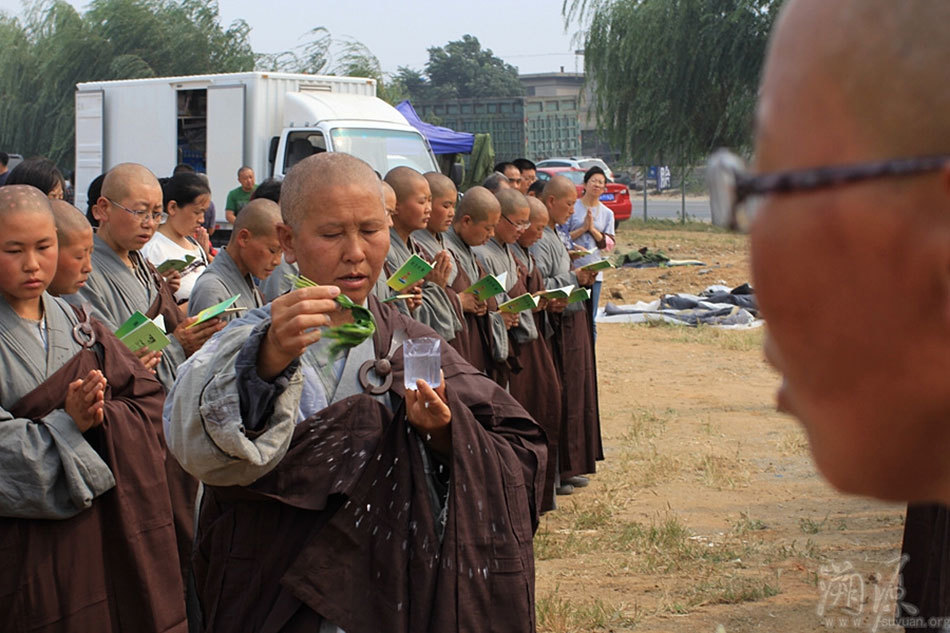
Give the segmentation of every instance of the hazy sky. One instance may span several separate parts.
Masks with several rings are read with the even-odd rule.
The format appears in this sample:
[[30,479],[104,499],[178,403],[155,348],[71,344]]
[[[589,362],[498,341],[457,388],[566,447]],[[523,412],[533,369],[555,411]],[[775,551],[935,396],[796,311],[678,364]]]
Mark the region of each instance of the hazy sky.
[[[561,13],[561,0],[538,0],[526,3],[496,0],[481,0],[474,2],[456,2],[452,0],[413,0],[403,3],[381,0],[337,1],[333,2],[306,0],[219,0],[220,21],[225,25],[241,17],[251,26],[250,41],[255,52],[276,52],[296,47],[306,32],[317,26],[325,26],[334,37],[348,36],[364,43],[380,60],[385,72],[394,72],[399,65],[422,69],[428,58],[426,48],[440,46],[467,33],[477,36],[482,45],[524,73],[557,72],[562,65],[567,72],[582,71],[583,58],[573,54],[572,36],[575,26],[566,34]],[[0,0],[0,11],[15,15],[22,14],[22,0]],[[69,0],[81,11],[87,3],[81,0]]]

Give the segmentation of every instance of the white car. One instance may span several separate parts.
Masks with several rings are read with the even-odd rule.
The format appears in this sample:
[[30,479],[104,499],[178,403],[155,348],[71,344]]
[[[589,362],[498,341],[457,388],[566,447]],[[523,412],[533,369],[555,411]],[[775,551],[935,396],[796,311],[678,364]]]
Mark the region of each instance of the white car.
[[537,168],[548,167],[570,167],[586,171],[592,167],[597,166],[603,169],[608,179],[612,181],[615,179],[612,171],[604,161],[598,158],[588,157],[555,157],[536,162]]

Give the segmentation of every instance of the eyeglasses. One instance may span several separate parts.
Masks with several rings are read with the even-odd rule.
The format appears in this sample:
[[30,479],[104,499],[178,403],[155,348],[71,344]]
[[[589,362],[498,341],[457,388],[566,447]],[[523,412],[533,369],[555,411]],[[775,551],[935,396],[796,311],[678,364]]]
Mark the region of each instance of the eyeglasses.
[[515,224],[511,219],[504,215],[501,216],[514,227],[519,230],[525,230],[530,227],[531,224],[530,221]]
[[836,166],[823,166],[814,168],[757,174],[749,174],[742,159],[728,150],[720,149],[711,155],[707,165],[707,182],[710,194],[710,205],[713,224],[735,231],[747,232],[765,194],[803,192],[886,177],[906,175],[939,170],[950,162],[950,155],[943,155],[903,158]]
[[134,210],[126,207],[108,198],[106,198],[110,203],[122,209],[130,214],[140,222],[149,220],[157,224],[161,224],[167,220],[167,213],[163,212],[150,212],[147,210]]

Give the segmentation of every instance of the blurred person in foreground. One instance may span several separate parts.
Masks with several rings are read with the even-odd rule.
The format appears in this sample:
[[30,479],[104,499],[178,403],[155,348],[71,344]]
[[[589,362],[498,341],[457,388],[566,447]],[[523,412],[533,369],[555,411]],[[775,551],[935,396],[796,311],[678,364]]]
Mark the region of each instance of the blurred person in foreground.
[[[719,152],[710,162],[714,220],[750,231],[754,284],[769,330],[765,355],[783,375],[778,405],[803,421],[818,468],[841,491],[911,504],[905,526],[902,593],[896,621],[915,631],[928,630],[928,619],[950,617],[947,535],[950,523],[945,503],[950,502],[950,380],[950,141],[950,84],[945,80],[950,43],[943,30],[950,17],[950,3],[912,0],[897,4],[883,0],[794,0],[786,4],[772,36],[761,85],[753,170],[747,174],[735,158]],[[899,300],[879,301],[891,289],[899,289]]]

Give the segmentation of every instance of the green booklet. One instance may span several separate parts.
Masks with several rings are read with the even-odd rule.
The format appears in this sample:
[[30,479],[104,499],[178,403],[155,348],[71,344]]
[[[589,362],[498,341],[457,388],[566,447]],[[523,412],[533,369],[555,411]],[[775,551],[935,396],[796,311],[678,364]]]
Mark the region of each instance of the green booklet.
[[590,289],[582,287],[578,287],[569,295],[568,300],[569,304],[587,300],[591,298]]
[[241,295],[239,293],[219,303],[204,309],[197,313],[197,319],[185,329],[193,327],[203,322],[216,317],[228,311],[240,310],[241,308],[229,310],[231,306]]
[[607,259],[597,261],[578,267],[579,270],[600,271],[609,268],[614,268],[613,264]]
[[519,313],[523,311],[536,309],[538,303],[538,299],[529,293],[526,293],[503,303],[498,306],[499,312],[514,313]]
[[563,287],[554,289],[539,291],[535,293],[535,297],[549,299],[568,299],[574,287],[573,285],[568,285]]
[[165,348],[170,342],[167,336],[155,321],[151,320],[142,313],[137,311],[115,332],[117,338],[133,351],[146,347],[151,351],[159,351]]
[[181,260],[175,259],[170,259],[163,262],[157,266],[157,271],[163,274],[172,270],[182,271],[197,258],[191,255],[185,255],[185,258]]
[[464,291],[464,293],[474,294],[479,301],[485,301],[499,294],[505,292],[505,284],[508,272],[504,272],[497,277],[490,274],[482,278]]
[[417,254],[413,254],[387,281],[387,285],[397,292],[399,292],[421,280],[433,269],[433,266],[427,262]]

